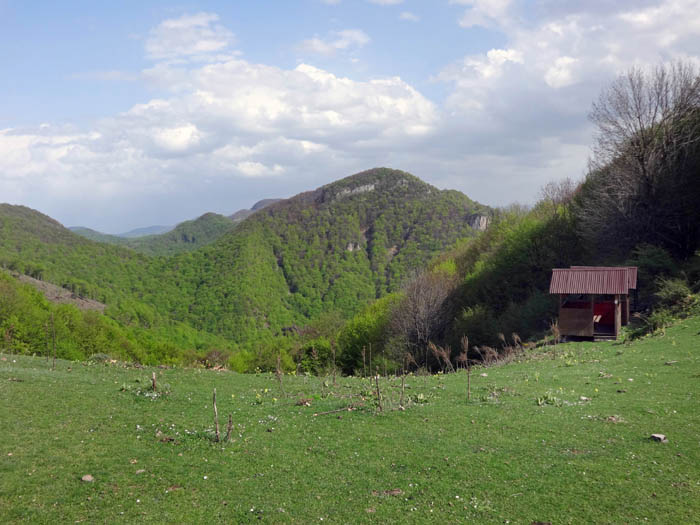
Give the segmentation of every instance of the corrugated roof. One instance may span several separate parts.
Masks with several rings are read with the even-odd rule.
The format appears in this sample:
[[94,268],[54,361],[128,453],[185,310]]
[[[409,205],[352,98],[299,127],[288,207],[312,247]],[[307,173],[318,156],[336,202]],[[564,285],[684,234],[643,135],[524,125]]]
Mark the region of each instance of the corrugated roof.
[[610,267],[588,266],[571,266],[570,269],[585,270],[594,270],[599,271],[618,270],[616,269],[624,268],[628,270],[628,281],[629,289],[636,289],[637,285],[637,274],[638,268],[633,266],[623,267]]
[[599,269],[583,268],[553,269],[552,278],[550,286],[550,293],[555,294],[628,294],[630,281],[628,268],[622,267],[620,268],[608,268],[604,270]]

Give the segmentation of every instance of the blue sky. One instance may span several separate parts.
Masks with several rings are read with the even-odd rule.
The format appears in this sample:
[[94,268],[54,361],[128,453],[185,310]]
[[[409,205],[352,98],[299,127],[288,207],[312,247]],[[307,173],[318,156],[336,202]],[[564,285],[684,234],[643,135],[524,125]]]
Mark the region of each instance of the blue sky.
[[34,207],[68,225],[84,225],[113,233],[148,224],[171,224],[211,211],[228,214],[266,197],[290,196],[367,168],[381,165],[406,170],[441,188],[455,188],[486,204],[501,205],[514,201],[533,202],[541,185],[556,178],[584,176],[593,131],[586,117],[592,101],[608,82],[631,66],[647,67],[678,58],[697,63],[700,46],[700,0],[575,1],[571,0],[316,0],[189,2],[0,1],[0,200]]

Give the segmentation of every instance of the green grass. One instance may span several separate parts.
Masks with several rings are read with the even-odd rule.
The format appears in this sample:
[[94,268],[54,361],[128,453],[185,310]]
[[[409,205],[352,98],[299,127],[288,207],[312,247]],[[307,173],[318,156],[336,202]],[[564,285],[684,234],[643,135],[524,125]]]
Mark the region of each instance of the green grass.
[[[407,395],[427,401],[377,415],[367,379],[341,378],[335,388],[329,378],[285,376],[283,385],[290,397],[282,398],[274,375],[247,375],[203,370],[155,369],[160,384],[169,384],[172,393],[154,400],[137,394],[138,389],[147,390],[152,369],[59,361],[54,372],[44,359],[6,355],[0,365],[0,522],[112,522],[416,523],[420,522],[477,523],[692,523],[700,517],[700,355],[700,318],[681,321],[664,335],[630,344],[586,343],[559,345],[554,359],[549,351],[532,355],[526,360],[472,372],[472,402],[466,404],[466,374],[407,378]],[[234,414],[234,441],[223,445],[212,442],[212,389],[216,387],[223,434],[227,413]],[[391,409],[397,406],[398,381],[380,380]],[[352,411],[313,416],[361,401],[365,390],[364,406]],[[664,445],[648,439],[652,433],[666,433],[670,442]],[[311,398],[311,407],[295,405],[300,397]],[[95,477],[94,484],[79,480],[86,473]]]

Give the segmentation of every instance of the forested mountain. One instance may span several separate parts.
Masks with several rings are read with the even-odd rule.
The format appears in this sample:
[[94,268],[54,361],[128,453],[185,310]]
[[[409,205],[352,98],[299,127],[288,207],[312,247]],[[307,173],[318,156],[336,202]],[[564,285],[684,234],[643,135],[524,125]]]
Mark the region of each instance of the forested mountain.
[[[210,244],[198,250],[168,257],[147,257],[128,248],[90,241],[73,233],[45,215],[20,206],[0,206],[0,264],[58,284],[107,303],[107,314],[123,323],[147,327],[162,327],[174,322],[193,327],[198,332],[224,336],[230,341],[250,347],[262,338],[280,334],[285,327],[303,325],[329,311],[347,317],[357,312],[369,301],[399,288],[401,282],[447,247],[476,233],[472,226],[486,223],[492,211],[456,191],[441,191],[404,172],[376,168],[274,204],[258,211]],[[220,216],[199,218],[220,225]],[[169,234],[188,235],[184,227]]]
[[444,248],[475,234],[471,225],[475,218],[489,213],[488,209],[456,191],[441,191],[404,172],[386,169],[373,169],[277,203],[251,216],[230,234],[199,251],[171,259],[168,264],[170,278],[179,279],[180,289],[192,296],[184,309],[172,312],[177,318],[191,322],[197,327],[243,341],[262,331],[277,333],[285,326],[305,323],[324,312],[337,311],[344,315],[352,314],[369,301],[397,289],[413,270],[419,269]]
[[149,235],[127,237],[104,234],[88,228],[80,227],[69,228],[74,233],[91,240],[127,247],[144,254],[151,255],[172,255],[195,250],[213,242],[234,227],[235,223],[231,218],[213,213],[206,213],[198,218],[180,223],[174,228],[164,233]]

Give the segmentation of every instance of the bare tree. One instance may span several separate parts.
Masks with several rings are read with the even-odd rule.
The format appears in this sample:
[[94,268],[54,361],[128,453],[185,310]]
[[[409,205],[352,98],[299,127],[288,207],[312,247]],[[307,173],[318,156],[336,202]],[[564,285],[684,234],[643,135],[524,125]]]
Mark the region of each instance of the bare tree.
[[449,310],[448,299],[455,286],[455,282],[453,278],[443,273],[425,271],[418,274],[403,287],[403,299],[392,315],[391,328],[394,334],[402,339],[416,362],[420,362],[424,366],[428,367],[428,344],[430,340],[441,334],[449,320],[448,312]]
[[650,242],[663,245],[680,256],[692,253],[698,239],[698,213],[697,199],[700,194],[698,179],[700,144],[700,76],[696,67],[689,63],[678,62],[649,70],[634,68],[622,75],[603,91],[593,105],[590,117],[597,128],[589,174],[577,207],[583,236],[601,245],[619,245],[627,239],[629,243]]
[[552,181],[546,184],[541,188],[539,196],[541,200],[547,201],[556,206],[568,204],[572,200],[580,185],[581,184],[568,177],[564,179],[556,181]]

